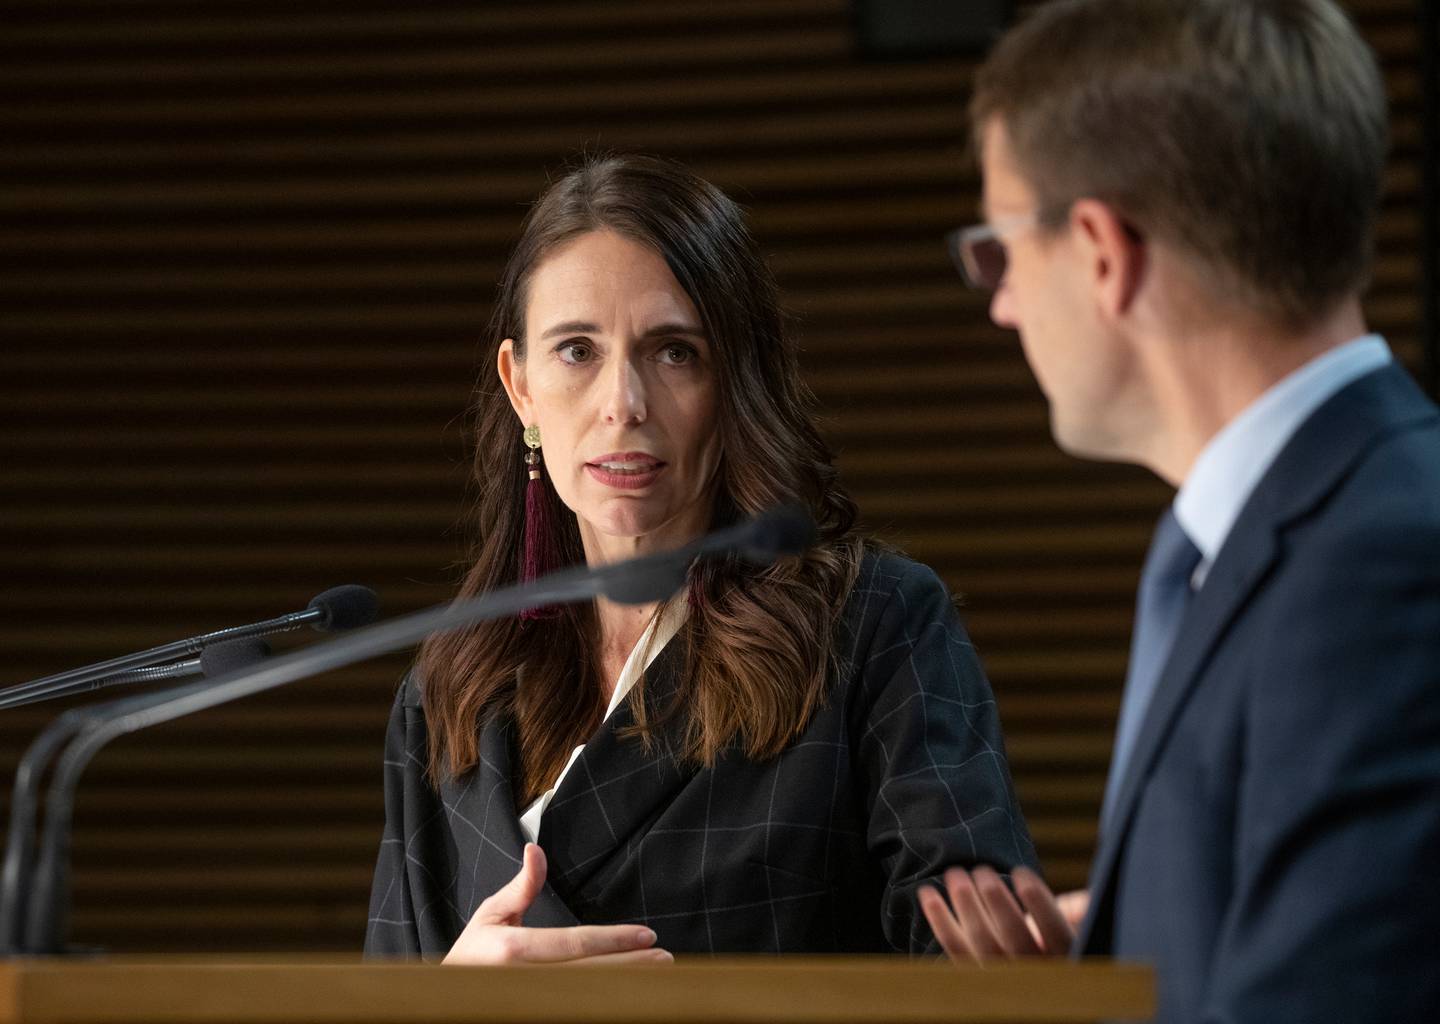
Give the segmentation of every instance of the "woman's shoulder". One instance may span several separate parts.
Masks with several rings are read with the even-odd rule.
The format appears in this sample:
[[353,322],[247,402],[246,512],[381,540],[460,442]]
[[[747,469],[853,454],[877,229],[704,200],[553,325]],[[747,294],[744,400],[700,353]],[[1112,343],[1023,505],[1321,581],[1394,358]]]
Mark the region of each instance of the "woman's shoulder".
[[932,568],[892,549],[869,543],[864,553],[842,616],[852,636],[866,636],[885,623],[891,628],[904,628],[905,624],[919,620],[952,619],[957,618],[950,590]]
[[400,683],[395,700],[396,708],[411,708],[419,710],[423,708],[421,682],[418,664],[409,669]]
[[[866,551],[835,637],[839,686],[843,702],[862,709],[870,707],[880,694],[898,681],[910,690],[950,686],[956,672],[973,664],[973,647],[947,586],[930,566],[883,547],[871,547]],[[978,671],[965,673],[965,681],[984,678]]]
[[932,600],[938,597],[948,605],[951,599],[948,587],[931,567],[893,549],[867,543],[848,601],[849,605],[873,606],[878,600],[882,605],[891,601],[921,598]]

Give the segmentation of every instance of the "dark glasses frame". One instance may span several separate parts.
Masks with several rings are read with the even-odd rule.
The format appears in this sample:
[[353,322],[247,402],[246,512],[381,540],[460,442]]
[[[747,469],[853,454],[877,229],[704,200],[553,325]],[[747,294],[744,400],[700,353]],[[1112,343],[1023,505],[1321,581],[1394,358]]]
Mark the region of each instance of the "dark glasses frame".
[[1009,218],[993,223],[983,223],[953,230],[946,234],[945,239],[952,261],[968,286],[977,290],[995,291],[1002,282],[1009,263],[1003,237],[1039,225],[1041,218],[1037,212]]

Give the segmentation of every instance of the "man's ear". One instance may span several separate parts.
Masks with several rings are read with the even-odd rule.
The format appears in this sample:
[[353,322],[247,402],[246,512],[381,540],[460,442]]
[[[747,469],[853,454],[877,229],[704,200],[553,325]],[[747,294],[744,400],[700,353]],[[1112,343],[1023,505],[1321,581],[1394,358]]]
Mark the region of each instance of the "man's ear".
[[1149,270],[1145,240],[1111,205],[1094,199],[1081,199],[1071,205],[1070,226],[1084,256],[1088,259],[1097,296],[1105,313],[1113,319],[1128,313]]
[[506,338],[502,343],[497,354],[497,373],[507,393],[513,409],[523,426],[533,425],[533,407],[527,382],[524,361],[516,357],[513,339]]

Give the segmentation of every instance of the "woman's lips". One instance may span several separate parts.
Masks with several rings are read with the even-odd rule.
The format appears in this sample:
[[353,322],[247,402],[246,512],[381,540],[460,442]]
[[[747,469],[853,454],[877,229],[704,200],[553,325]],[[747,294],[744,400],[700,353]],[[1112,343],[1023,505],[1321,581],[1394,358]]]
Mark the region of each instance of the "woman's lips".
[[629,490],[640,489],[652,484],[667,464],[645,453],[625,452],[608,454],[585,464],[586,471],[596,480],[606,486]]

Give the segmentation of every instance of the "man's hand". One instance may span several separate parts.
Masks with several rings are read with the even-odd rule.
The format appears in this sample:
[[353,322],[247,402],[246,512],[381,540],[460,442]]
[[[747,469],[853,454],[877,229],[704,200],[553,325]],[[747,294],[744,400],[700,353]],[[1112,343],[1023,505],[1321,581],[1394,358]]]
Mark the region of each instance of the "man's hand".
[[543,887],[546,875],[546,857],[536,844],[526,844],[520,871],[508,884],[483,901],[443,961],[447,964],[569,963],[574,964],[667,963],[674,959],[669,952],[653,947],[657,935],[648,928],[630,925],[535,928],[521,926],[523,915]]
[[997,958],[1061,955],[1068,953],[1088,907],[1089,891],[1076,891],[1055,897],[1038,875],[1023,866],[1015,869],[1011,877],[1019,904],[995,869],[982,865],[969,872],[957,867],[948,870],[944,877],[947,896],[927,884],[918,889],[918,901],[939,943],[955,963],[981,962]]

